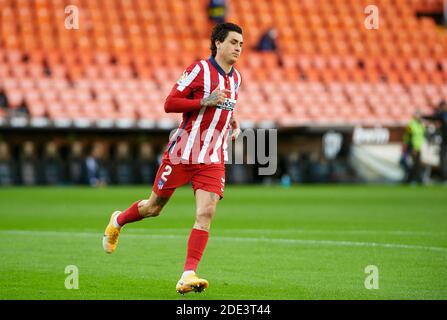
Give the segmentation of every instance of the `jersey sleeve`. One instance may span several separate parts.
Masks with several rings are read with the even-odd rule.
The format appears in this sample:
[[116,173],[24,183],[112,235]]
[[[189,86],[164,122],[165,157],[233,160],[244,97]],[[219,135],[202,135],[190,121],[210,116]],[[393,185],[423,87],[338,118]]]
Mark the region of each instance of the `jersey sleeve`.
[[203,76],[202,74],[203,72],[200,63],[194,63],[187,68],[183,73],[180,79],[176,82],[167,98],[166,98],[164,106],[166,113],[181,113],[199,110],[201,108],[200,101],[202,99],[196,99],[192,98],[192,93],[201,89],[202,84],[200,80]]
[[[239,95],[239,91],[242,83],[242,79],[241,75],[239,71],[235,69],[235,72],[237,76],[237,81],[235,85],[238,87],[236,87],[237,95]],[[237,114],[237,109],[239,108],[235,108],[232,113],[230,120],[230,124],[229,124],[231,127],[231,122],[238,119]]]

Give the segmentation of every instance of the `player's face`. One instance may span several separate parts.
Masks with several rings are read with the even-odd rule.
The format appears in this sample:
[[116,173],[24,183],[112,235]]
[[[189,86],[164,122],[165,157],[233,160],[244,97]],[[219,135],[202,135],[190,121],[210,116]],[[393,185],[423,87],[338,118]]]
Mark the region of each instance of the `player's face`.
[[242,51],[243,39],[242,35],[236,32],[230,31],[227,36],[225,40],[221,43],[217,41],[217,50],[218,54],[222,56],[230,65],[236,63]]

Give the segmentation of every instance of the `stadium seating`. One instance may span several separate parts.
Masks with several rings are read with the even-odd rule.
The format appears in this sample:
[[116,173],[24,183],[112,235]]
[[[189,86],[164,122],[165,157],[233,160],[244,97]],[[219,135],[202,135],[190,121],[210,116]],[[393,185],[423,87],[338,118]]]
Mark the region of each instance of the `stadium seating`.
[[[238,65],[243,77],[238,108],[239,118],[255,121],[272,120],[279,126],[369,124],[403,125],[417,108],[427,112],[442,99],[447,99],[447,31],[437,26],[432,18],[417,17],[416,13],[442,12],[442,0],[375,0],[380,15],[379,30],[366,30],[364,8],[371,2],[366,0],[256,0],[231,0],[229,20],[239,24],[244,28],[244,53]],[[163,114],[164,99],[186,66],[195,60],[209,56],[209,35],[211,27],[207,20],[205,0],[181,0],[0,0],[0,90],[7,95],[8,109],[0,108],[0,117],[8,117],[25,103],[31,117],[58,119],[178,119],[178,116]],[[275,53],[258,53],[253,48],[262,32],[273,25],[279,30],[279,51]],[[79,30],[67,30],[64,23],[66,16],[63,9],[68,5],[77,5],[80,13]]]

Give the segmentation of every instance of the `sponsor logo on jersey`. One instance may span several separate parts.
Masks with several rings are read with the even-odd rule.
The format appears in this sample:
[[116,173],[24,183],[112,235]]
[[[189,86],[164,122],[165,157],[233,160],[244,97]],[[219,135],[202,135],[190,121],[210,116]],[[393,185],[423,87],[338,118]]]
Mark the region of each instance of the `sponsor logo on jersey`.
[[228,98],[227,97],[223,103],[217,105],[218,108],[231,111],[233,110],[236,104],[236,100],[234,99]]

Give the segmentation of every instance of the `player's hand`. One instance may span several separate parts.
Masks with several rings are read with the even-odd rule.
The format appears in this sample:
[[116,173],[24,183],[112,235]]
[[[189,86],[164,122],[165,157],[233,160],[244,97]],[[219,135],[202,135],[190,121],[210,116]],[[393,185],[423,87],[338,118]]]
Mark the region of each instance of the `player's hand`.
[[235,119],[233,119],[231,123],[232,131],[231,137],[232,141],[235,141],[238,137],[241,132],[240,126],[238,121]]
[[216,106],[224,102],[228,93],[231,93],[231,91],[227,89],[220,90],[217,86],[214,90],[208,97],[201,99],[201,103],[200,101],[201,106],[206,106],[204,107],[212,106]]
[[231,137],[232,141],[235,141],[237,139],[241,132],[240,128],[234,128],[232,131]]

